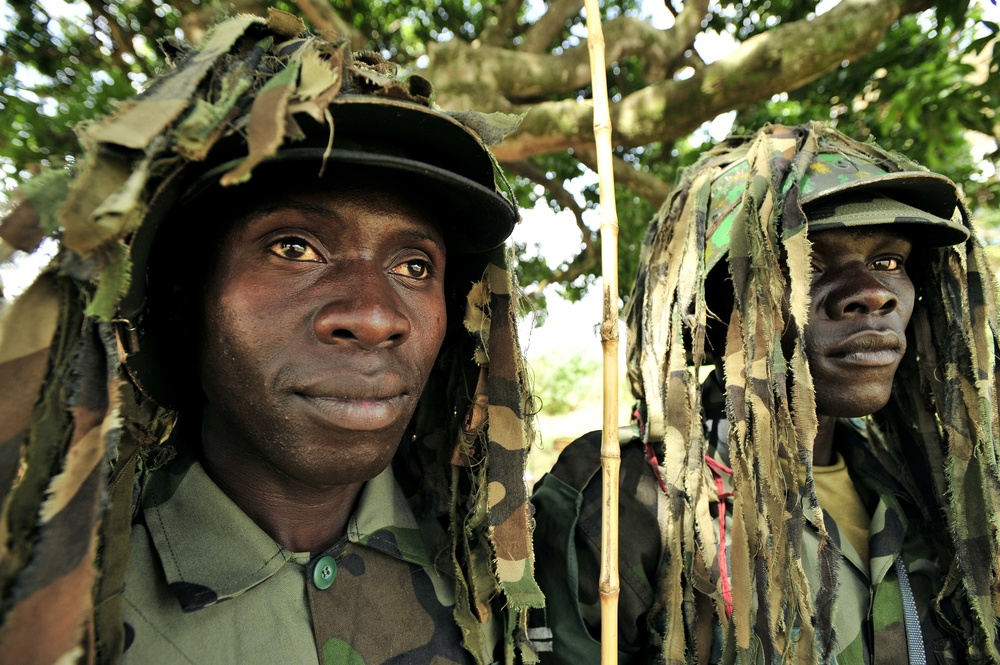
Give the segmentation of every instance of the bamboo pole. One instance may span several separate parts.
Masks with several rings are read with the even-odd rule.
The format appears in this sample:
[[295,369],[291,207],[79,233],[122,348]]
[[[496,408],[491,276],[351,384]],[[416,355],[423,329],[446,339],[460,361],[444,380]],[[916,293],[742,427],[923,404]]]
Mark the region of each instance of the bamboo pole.
[[585,0],[594,111],[594,126],[599,182],[600,227],[602,247],[602,267],[603,307],[601,329],[603,356],[603,431],[601,452],[602,468],[602,527],[600,588],[601,606],[601,665],[617,665],[618,604],[620,585],[618,566],[620,445],[618,431],[618,254],[617,250],[618,224],[615,199],[611,138],[612,131],[606,75],[605,48],[598,0]]

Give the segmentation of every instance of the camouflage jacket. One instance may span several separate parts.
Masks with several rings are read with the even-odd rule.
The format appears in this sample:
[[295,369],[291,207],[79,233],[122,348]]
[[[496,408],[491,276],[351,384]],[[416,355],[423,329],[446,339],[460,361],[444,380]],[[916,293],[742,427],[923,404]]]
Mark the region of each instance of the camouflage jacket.
[[[867,568],[846,537],[842,538],[833,520],[825,514],[826,525],[840,551],[837,574],[839,585],[834,613],[836,637],[835,664],[942,663],[965,662],[951,622],[931,607],[944,582],[934,545],[915,502],[869,451],[862,431],[854,421],[843,421],[838,428],[838,450],[844,457],[858,493],[872,517],[869,542],[870,562]],[[533,615],[534,625],[546,624],[553,632],[553,646],[542,663],[599,664],[600,608],[599,590],[601,496],[600,459],[601,432],[591,432],[567,446],[552,470],[535,485],[537,576],[548,600],[546,610]],[[660,522],[666,514],[665,497],[641,439],[622,442],[619,564],[621,587],[619,602],[619,663],[660,663],[659,634],[663,624],[656,591],[661,563],[669,553],[663,551]],[[913,622],[920,621],[925,661],[908,652],[903,599],[914,601]],[[818,584],[815,524],[803,530],[803,563],[814,590]],[[708,421],[715,459],[725,465],[725,420]],[[711,664],[722,657],[722,628],[718,624],[713,628]],[[902,593],[897,558],[905,565],[907,593]],[[729,476],[720,472],[725,494],[733,491]]]
[[[132,532],[132,559],[124,592],[126,647],[123,658],[125,663],[322,663],[328,665],[373,665],[385,663],[474,663],[473,656],[462,648],[462,634],[454,618],[454,582],[448,578],[449,561],[435,561],[435,555],[448,552],[446,532],[419,527],[390,467],[365,485],[344,537],[324,552],[294,553],[279,546],[224,494],[194,459],[182,455],[152,474],[143,491],[137,525]],[[484,662],[493,662],[503,649],[502,613],[494,613],[491,621],[482,626],[486,643],[493,645],[493,654],[483,654]]]

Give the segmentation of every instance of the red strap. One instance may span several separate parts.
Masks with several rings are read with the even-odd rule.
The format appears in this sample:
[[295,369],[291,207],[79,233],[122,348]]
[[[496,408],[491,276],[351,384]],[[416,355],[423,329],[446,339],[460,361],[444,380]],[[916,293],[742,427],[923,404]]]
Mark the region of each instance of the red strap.
[[666,494],[667,492],[667,488],[659,469],[659,462],[654,448],[651,443],[646,442],[644,445],[648,462],[652,468],[656,479],[661,490]]
[[[711,471],[716,488],[719,501],[718,509],[720,526],[719,531],[719,565],[722,596],[725,604],[727,619],[731,619],[733,608],[732,593],[727,563],[725,530],[726,506],[724,500],[732,496],[733,492],[726,492],[721,473],[732,475],[732,469],[720,463],[707,454],[705,460]],[[659,463],[653,446],[648,442],[644,444],[648,463],[652,467],[660,489],[667,494],[667,488],[659,471]]]
[[719,500],[718,508],[719,518],[719,564],[721,591],[725,606],[727,619],[731,619],[733,608],[733,602],[727,562],[725,529],[726,507],[724,499],[731,497],[733,493],[725,491],[722,473],[732,475],[732,469],[720,463],[707,454],[705,460],[711,471],[716,487]]

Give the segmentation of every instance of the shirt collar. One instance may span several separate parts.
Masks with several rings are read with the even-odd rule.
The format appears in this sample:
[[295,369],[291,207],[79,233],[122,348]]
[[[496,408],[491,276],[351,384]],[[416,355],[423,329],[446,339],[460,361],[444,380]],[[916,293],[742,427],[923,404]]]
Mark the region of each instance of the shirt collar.
[[[188,464],[172,464],[152,475],[143,494],[143,512],[147,528],[163,567],[166,581],[187,612],[237,596],[271,577],[287,563],[304,565],[312,558],[311,553],[295,553],[279,545],[236,505],[209,477],[199,462],[191,460]],[[364,485],[356,510],[348,523],[347,540],[419,565],[430,565],[432,561],[421,531],[390,467]],[[345,543],[341,541],[330,550],[342,549]]]
[[376,549],[397,558],[423,566],[434,565],[428,544],[443,542],[444,530],[432,523],[418,523],[389,465],[383,472],[367,483],[363,489],[357,508],[348,525],[347,533],[349,541]]

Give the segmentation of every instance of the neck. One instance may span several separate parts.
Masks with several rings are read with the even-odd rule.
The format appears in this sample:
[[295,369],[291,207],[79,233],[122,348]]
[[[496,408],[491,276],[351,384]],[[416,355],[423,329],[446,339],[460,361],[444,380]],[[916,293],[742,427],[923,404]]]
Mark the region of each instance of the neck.
[[834,436],[837,418],[830,416],[819,415],[817,433],[814,443],[813,450],[813,464],[816,466],[828,466],[831,462],[833,458]]
[[360,482],[346,485],[334,485],[317,488],[308,486],[281,475],[275,469],[260,470],[267,463],[242,456],[228,455],[210,446],[204,446],[202,462],[207,473],[235,504],[280,545],[293,552],[318,552],[324,550],[343,537],[364,483]]

